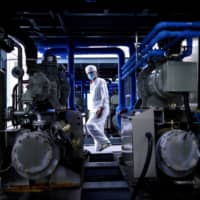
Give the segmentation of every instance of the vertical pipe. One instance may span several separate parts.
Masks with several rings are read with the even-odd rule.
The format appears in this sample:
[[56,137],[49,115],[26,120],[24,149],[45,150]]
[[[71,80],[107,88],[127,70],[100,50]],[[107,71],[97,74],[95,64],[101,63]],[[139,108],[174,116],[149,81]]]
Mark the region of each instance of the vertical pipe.
[[5,123],[5,116],[6,100],[6,96],[7,98],[6,91],[6,69],[7,67],[2,65],[6,64],[5,59],[6,61],[6,52],[2,50],[0,50],[0,130],[4,130],[6,128]]
[[124,109],[125,109],[125,89],[124,82],[125,82],[122,78],[122,66],[123,66],[125,62],[125,58],[122,53],[120,55],[119,53],[118,62],[118,79],[119,77],[118,86],[118,105],[116,109],[116,118],[118,127],[121,131],[121,121],[119,113]]
[[192,53],[192,47],[193,49],[192,45],[193,39],[192,37],[187,37],[187,50],[182,53],[179,57],[180,59],[184,59],[183,58],[191,55]]
[[[23,109],[22,99],[23,91],[23,76],[22,76],[18,78],[18,86],[19,84],[18,93],[19,109],[21,112]],[[22,52],[22,48],[21,46],[17,44],[16,47],[17,45],[18,51],[18,65],[23,71],[23,61]]]
[[[129,110],[133,110],[136,100],[136,74],[134,70],[131,75],[130,82],[130,101]],[[136,61],[137,63],[137,58],[138,54],[137,56],[138,42],[138,36],[136,32],[135,47],[136,57]],[[134,49],[130,49],[130,55],[132,55],[134,53]]]
[[83,81],[83,92],[84,106],[84,111],[86,114],[87,110],[87,96],[88,90],[86,88],[87,82],[85,81]]
[[71,44],[69,45],[68,46],[68,58],[69,74],[70,77],[68,78],[71,80],[69,80],[71,88],[70,92],[69,101],[69,108],[73,110],[75,110],[75,103],[74,105],[75,99],[75,77],[74,62],[74,52],[73,45]]
[[[6,138],[4,130],[6,129],[5,113],[6,105],[6,70],[7,66],[3,66],[6,65],[6,61],[5,63],[6,57],[6,52],[2,50],[0,50],[0,161],[4,160],[5,150],[6,145],[5,140],[5,136]],[[2,164],[0,164],[0,169],[2,166]]]
[[125,107],[125,95],[124,80],[123,81],[121,77],[122,77],[121,68],[123,65],[125,61],[123,58],[122,60],[119,56],[118,61],[118,72],[119,82],[118,86],[119,90],[119,103],[122,109],[123,108]]
[[[23,50],[21,44],[13,37],[9,35],[8,37],[14,42],[15,47],[17,47],[18,51],[18,67],[22,69],[23,72]],[[22,111],[23,109],[22,99],[23,91],[23,76],[22,76],[18,78],[18,107],[19,105],[18,109]]]
[[200,36],[198,39],[198,83],[197,96],[198,94],[197,99],[197,108],[200,109]]

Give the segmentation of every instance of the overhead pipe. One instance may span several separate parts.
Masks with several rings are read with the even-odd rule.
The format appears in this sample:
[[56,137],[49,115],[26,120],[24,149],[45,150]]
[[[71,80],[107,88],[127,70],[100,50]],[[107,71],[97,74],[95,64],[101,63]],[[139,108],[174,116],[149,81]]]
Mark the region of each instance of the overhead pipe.
[[151,51],[147,54],[142,57],[143,58],[139,60],[129,71],[122,75],[121,79],[122,77],[122,81],[123,80],[139,67],[143,67],[150,58],[155,57],[158,59],[163,57],[165,55],[165,51],[159,50],[153,50]]
[[122,79],[124,79],[126,75],[127,76],[131,74],[131,73],[137,69],[136,65],[137,66],[143,67],[149,59],[153,57],[157,57],[157,58],[165,56],[165,51],[163,50],[152,50],[147,53],[149,54],[146,54],[140,58],[137,62],[136,64],[136,61],[131,64],[129,70],[125,71],[126,70],[122,71]]
[[156,37],[152,39],[149,43],[145,48],[141,50],[141,54],[144,54],[148,52],[148,50],[150,50],[153,46],[153,45],[159,41],[164,39],[167,38],[179,37],[186,38],[199,37],[200,33],[200,29],[199,31],[186,30],[182,30],[184,31],[162,31],[159,33],[158,33]]
[[[199,37],[200,35],[200,31],[196,31],[186,30],[184,31],[162,31],[154,38],[153,38],[145,48],[140,51],[141,55],[149,54],[148,53],[148,51],[152,49],[153,45],[157,43],[157,42],[166,38],[180,37],[185,38]],[[134,61],[130,62],[128,60],[128,65],[126,62],[126,66],[129,68],[125,71],[122,71],[123,78],[121,79],[124,79],[124,77],[128,76],[132,71],[136,69],[137,68],[131,66],[135,65],[135,63]]]
[[175,38],[174,38],[169,42],[166,44],[164,44],[166,45],[162,47],[163,50],[167,50],[168,49],[174,45],[181,40],[185,39],[181,37],[177,37]]
[[[122,42],[116,43],[116,42],[111,44],[106,42],[100,43],[91,43],[81,42],[83,43],[77,42],[79,43],[74,42],[74,47],[79,48],[93,48],[90,46],[100,46],[96,48],[105,48],[107,47],[99,47],[102,46],[109,46],[108,48],[119,48],[115,46],[127,46],[129,49],[130,56],[131,56],[135,49],[134,44],[129,42],[120,43]],[[51,43],[43,44],[37,43],[38,49],[39,52],[43,53],[49,51],[56,54],[60,54],[66,55],[66,52],[63,52],[62,49],[65,48],[63,49],[67,48],[68,44],[69,43],[63,43],[58,45],[58,44]]]
[[144,48],[146,44],[150,42],[155,35],[159,32],[165,29],[184,29],[182,30],[187,29],[194,29],[198,28],[199,30],[200,26],[200,22],[161,22],[156,25],[155,26],[151,32],[145,37],[141,44],[140,49]]
[[[188,43],[187,48],[188,46],[187,50],[182,53],[177,59],[181,59],[187,56],[191,55],[192,51],[192,39],[187,38],[187,45]],[[128,72],[132,66],[132,65],[136,64],[137,60],[136,56],[133,56],[133,59],[129,61],[128,60],[129,64],[131,62],[132,64],[131,65],[127,65],[127,64],[126,62],[126,67],[124,64],[123,68],[124,66],[123,70],[124,69],[122,73],[124,74]],[[183,39],[183,37],[177,37],[174,39],[163,47],[162,46],[162,50],[168,51],[166,50],[169,49],[171,47],[177,42],[181,39]],[[139,56],[142,56],[142,52],[141,55]]]
[[[149,42],[154,38],[156,34],[165,29],[184,29],[182,30],[189,29],[200,29],[200,22],[161,22],[157,24],[153,29],[145,38],[142,42],[139,48],[139,52],[140,51],[147,46]],[[122,68],[124,70],[128,65],[129,67],[129,63],[131,63],[136,59],[136,55],[134,54]]]

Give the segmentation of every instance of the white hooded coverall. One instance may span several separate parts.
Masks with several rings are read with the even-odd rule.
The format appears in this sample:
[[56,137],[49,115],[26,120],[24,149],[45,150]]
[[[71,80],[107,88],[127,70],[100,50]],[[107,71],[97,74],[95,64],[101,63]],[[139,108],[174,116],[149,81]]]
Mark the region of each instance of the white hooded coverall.
[[[107,143],[110,143],[109,139],[106,136],[104,132],[104,128],[106,120],[109,114],[109,97],[107,84],[105,80],[101,78],[98,77],[90,83],[90,93],[88,101],[89,118],[87,121],[86,126],[89,133],[93,138],[95,143],[96,148],[98,148],[98,144],[99,145]],[[96,111],[101,107],[103,107],[102,115],[98,118],[96,115]]]

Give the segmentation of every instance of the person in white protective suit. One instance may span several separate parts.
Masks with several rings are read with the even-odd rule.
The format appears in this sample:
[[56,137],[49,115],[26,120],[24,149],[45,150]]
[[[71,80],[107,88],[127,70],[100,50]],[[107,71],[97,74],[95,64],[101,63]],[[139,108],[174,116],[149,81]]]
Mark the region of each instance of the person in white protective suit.
[[85,71],[89,80],[90,80],[90,93],[88,99],[89,104],[88,102],[89,117],[86,123],[86,127],[89,134],[93,137],[95,145],[96,151],[101,151],[110,146],[111,146],[111,142],[110,141],[107,137],[104,132],[104,127],[106,122],[107,116],[108,118],[110,108],[109,107],[109,97],[107,84],[105,80],[99,77],[98,78],[97,69],[95,65],[89,65],[85,67]]

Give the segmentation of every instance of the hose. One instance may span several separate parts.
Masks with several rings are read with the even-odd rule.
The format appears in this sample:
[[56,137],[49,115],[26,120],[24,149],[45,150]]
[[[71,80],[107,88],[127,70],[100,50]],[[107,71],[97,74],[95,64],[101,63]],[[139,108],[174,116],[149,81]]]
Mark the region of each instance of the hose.
[[188,129],[191,130],[192,130],[192,115],[189,103],[189,93],[183,93],[184,105],[187,119],[188,125]]
[[10,164],[9,166],[3,169],[0,169],[0,174],[3,173],[7,172],[10,168],[11,169],[12,166]]
[[131,200],[135,200],[142,185],[144,180],[144,178],[146,174],[149,167],[149,166],[151,159],[153,147],[153,137],[151,133],[149,132],[148,131],[145,135],[148,140],[148,147],[145,161],[143,169],[134,189],[131,195]]

